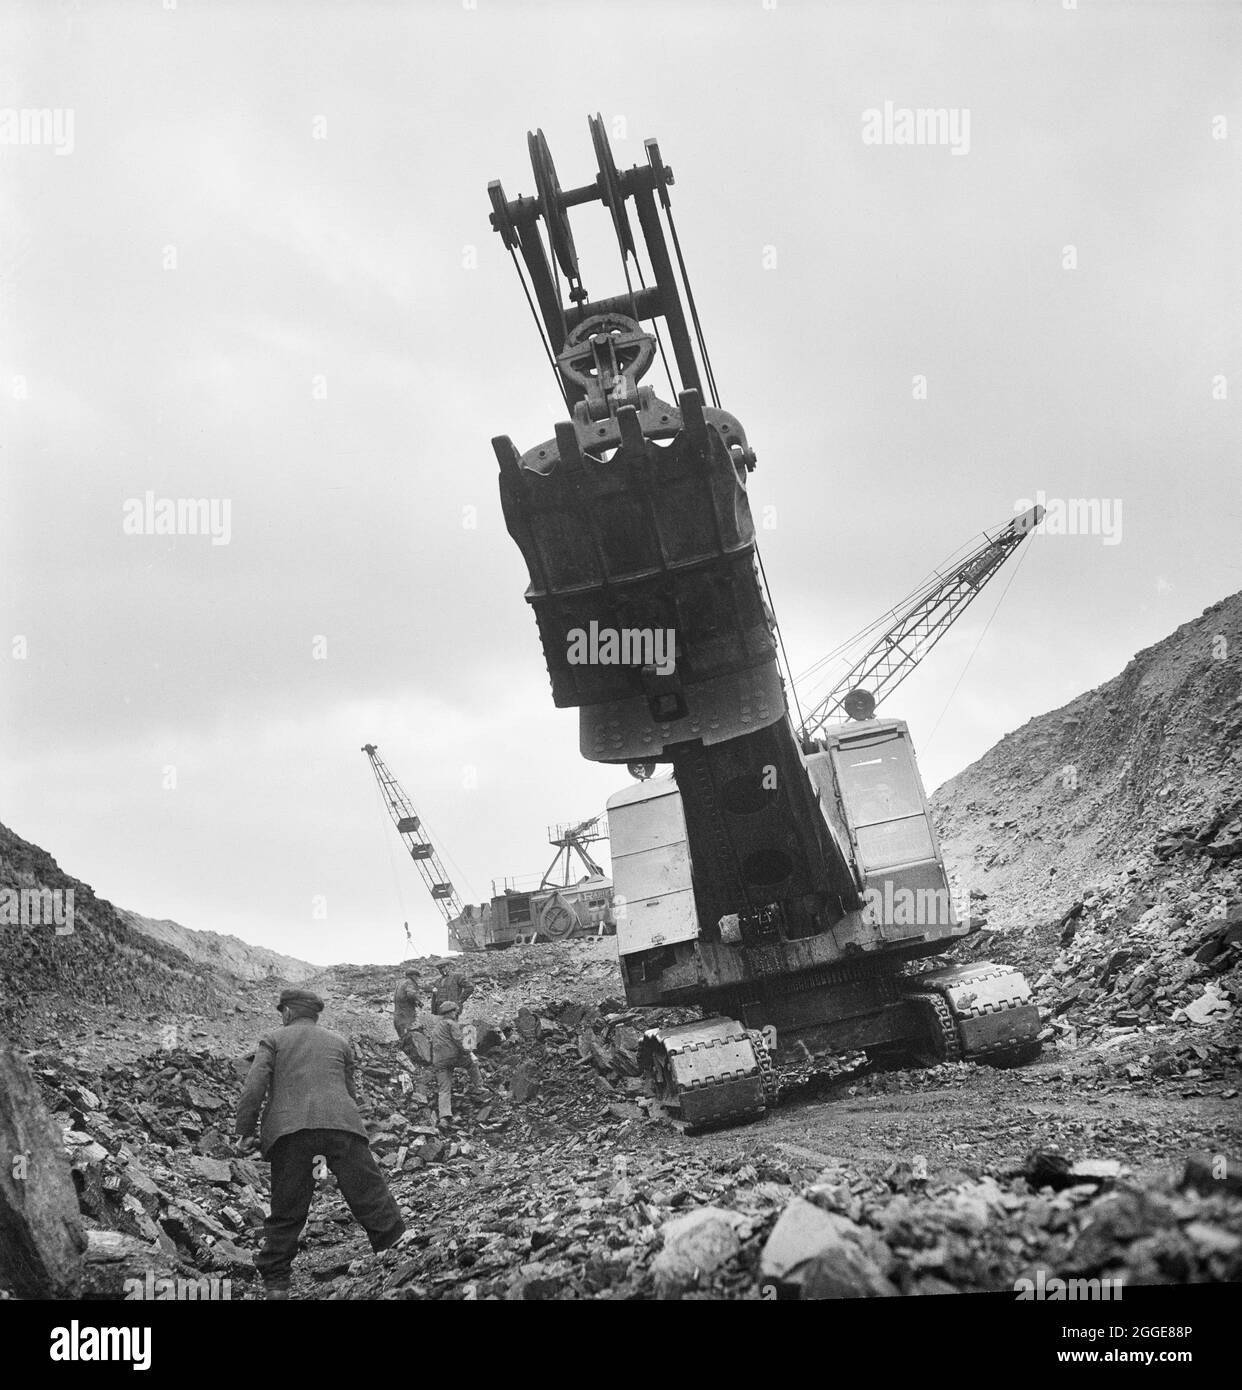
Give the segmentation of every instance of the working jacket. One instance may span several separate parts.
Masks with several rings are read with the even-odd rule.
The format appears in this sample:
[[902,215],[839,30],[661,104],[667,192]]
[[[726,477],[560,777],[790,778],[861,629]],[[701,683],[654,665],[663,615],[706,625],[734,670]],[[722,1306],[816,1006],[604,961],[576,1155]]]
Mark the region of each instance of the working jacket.
[[431,1041],[433,1066],[450,1066],[465,1062],[469,1055],[464,1045],[464,1034],[462,1025],[446,1016],[435,1016],[428,1029]]
[[368,1136],[358,1108],[354,1077],[354,1055],[346,1039],[308,1019],[297,1019],[261,1039],[239,1100],[235,1133],[244,1138],[252,1135],[265,1097],[267,1101],[260,1129],[260,1150],[265,1157],[280,1137],[304,1129],[333,1129]]
[[449,973],[436,986],[432,993],[431,1009],[434,1014],[438,1014],[441,1005],[449,1001],[462,1006],[474,991],[474,986],[470,981],[455,973]]
[[406,1029],[416,1025],[421,1006],[419,991],[412,981],[403,978],[397,985],[394,996],[394,1026],[398,1036],[403,1036]]

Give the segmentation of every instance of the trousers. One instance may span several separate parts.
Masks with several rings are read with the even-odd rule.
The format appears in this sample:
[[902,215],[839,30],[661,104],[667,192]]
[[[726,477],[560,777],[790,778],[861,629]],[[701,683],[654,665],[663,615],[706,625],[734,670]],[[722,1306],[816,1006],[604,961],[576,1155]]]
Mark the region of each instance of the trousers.
[[271,1213],[265,1222],[263,1247],[254,1262],[266,1286],[287,1287],[301,1232],[307,1219],[315,1188],[315,1158],[321,1155],[337,1180],[342,1195],[355,1219],[364,1227],[375,1252],[395,1244],[406,1228],[402,1216],[365,1138],[347,1131],[327,1129],[305,1129],[280,1137],[267,1154],[271,1165]]
[[440,1118],[452,1118],[452,1094],[453,1072],[455,1065],[467,1068],[471,1083],[477,1087],[482,1085],[482,1079],[477,1060],[473,1054],[467,1054],[465,1059],[455,1063],[438,1065],[434,1068],[438,1087],[438,1113]]

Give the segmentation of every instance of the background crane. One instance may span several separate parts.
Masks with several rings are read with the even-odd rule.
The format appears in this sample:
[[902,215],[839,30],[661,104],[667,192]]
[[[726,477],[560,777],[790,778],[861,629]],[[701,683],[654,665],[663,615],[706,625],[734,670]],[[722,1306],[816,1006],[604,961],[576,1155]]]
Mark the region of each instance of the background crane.
[[373,744],[366,744],[361,750],[368,756],[383,799],[402,841],[424,880],[447,925],[459,919],[454,931],[460,934],[461,922],[465,920],[464,907],[434,847],[427,838],[419,817],[407,793],[388,767]]

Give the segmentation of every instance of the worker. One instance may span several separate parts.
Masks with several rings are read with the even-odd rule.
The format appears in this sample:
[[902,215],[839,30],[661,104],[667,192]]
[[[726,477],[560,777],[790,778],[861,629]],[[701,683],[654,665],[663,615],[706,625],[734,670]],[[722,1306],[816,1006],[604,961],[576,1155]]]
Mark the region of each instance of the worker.
[[398,984],[394,994],[394,1026],[399,1038],[401,1049],[414,1065],[424,1065],[430,1061],[430,1052],[425,1029],[420,1021],[423,1010],[421,991],[421,976],[417,970],[410,969]]
[[421,989],[421,977],[418,971],[411,967],[397,984],[394,994],[394,1026],[398,1036],[402,1037],[409,1028],[415,1024],[422,1008]]
[[462,1007],[474,992],[474,985],[467,979],[458,973],[448,964],[439,965],[440,978],[433,989],[431,1001],[432,1014],[439,1015],[441,1003],[452,1002]]
[[[271,1165],[270,1214],[265,1222],[263,1247],[255,1260],[268,1299],[288,1299],[292,1263],[314,1194],[317,1163],[322,1160],[336,1177],[343,1197],[377,1252],[395,1245],[406,1231],[401,1212],[375,1162],[357,1103],[353,1050],[343,1037],[317,1024],[324,1000],[308,990],[284,989],[277,1004],[283,1026],[261,1039],[238,1104],[235,1128],[239,1153],[259,1152]],[[267,1101],[257,1141],[253,1135],[265,1097]]]
[[461,1006],[450,1000],[441,1004],[431,1024],[432,1064],[434,1068],[438,1087],[438,1124],[441,1129],[447,1128],[453,1116],[452,1096],[453,1072],[456,1067],[463,1066],[467,1069],[473,1087],[479,1092],[485,1089],[476,1057],[466,1046],[465,1030],[458,1021]]

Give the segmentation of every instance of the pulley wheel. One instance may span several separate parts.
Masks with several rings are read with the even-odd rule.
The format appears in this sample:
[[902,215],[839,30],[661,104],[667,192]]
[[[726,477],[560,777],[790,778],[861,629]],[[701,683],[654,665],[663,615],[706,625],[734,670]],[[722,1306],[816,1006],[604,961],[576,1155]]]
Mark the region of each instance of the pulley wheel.
[[517,234],[510,217],[502,186],[499,180],[494,180],[488,183],[489,198],[493,210],[491,219],[494,229],[501,235],[504,246],[508,249],[515,249],[518,245]]
[[533,133],[528,133],[528,147],[542,212],[555,257],[565,275],[573,282],[580,282],[576,251],[559,183],[544,133],[540,129]]
[[623,254],[637,255],[618,173],[601,116],[597,114],[588,118],[590,130],[598,164],[603,201],[610,211],[616,233]]
[[593,384],[591,338],[600,333],[613,337],[619,368],[636,382],[647,372],[655,358],[655,340],[635,320],[624,315],[612,313],[591,316],[574,327],[567,336],[558,363],[563,375],[585,390]]

